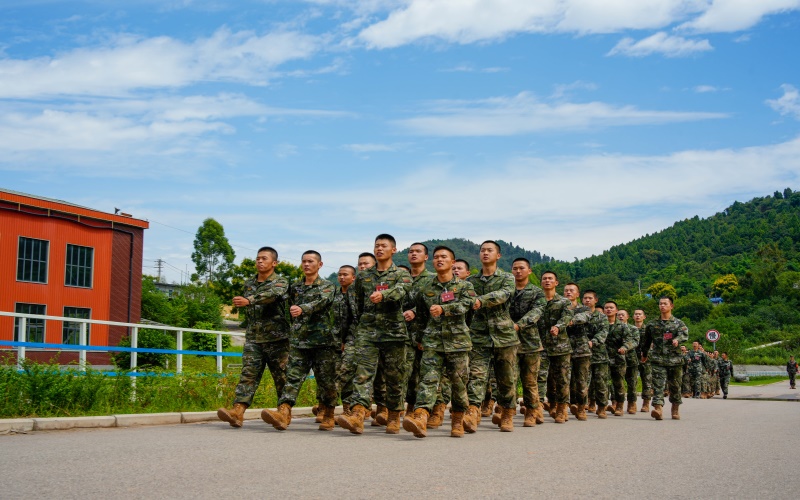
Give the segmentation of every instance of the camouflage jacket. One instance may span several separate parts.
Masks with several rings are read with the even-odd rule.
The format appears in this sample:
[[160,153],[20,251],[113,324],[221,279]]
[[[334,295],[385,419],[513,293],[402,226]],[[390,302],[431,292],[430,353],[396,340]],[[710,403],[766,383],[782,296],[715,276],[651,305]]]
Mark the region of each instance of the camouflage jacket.
[[591,356],[592,351],[589,345],[589,334],[591,327],[590,321],[593,314],[586,306],[578,305],[572,311],[574,316],[567,328],[567,332],[572,350],[572,358],[586,357]]
[[[410,342],[412,342],[415,348],[417,344],[421,343],[423,332],[426,326],[424,321],[415,316],[414,319],[406,323]],[[425,269],[417,275],[412,277],[412,285],[403,308],[405,310],[413,310],[415,306],[412,297],[414,291],[424,278],[436,275]]]
[[708,363],[706,359],[707,355],[701,351],[689,351],[688,354],[689,366],[689,370],[694,374],[701,373],[708,368]]
[[470,328],[473,344],[485,346],[504,347],[518,345],[520,341],[510,316],[510,301],[515,289],[514,276],[498,268],[491,276],[483,276],[481,273],[468,277],[467,281],[471,283],[478,299],[481,303],[481,307],[475,311],[471,321]]
[[[572,349],[567,332],[567,326],[572,319],[573,312],[570,308],[571,302],[567,299],[555,293],[554,298],[546,303],[543,313],[538,323],[538,329],[541,333],[543,342],[548,356],[557,356],[571,353]],[[549,330],[554,326],[558,327],[559,331],[557,335],[553,335]]]
[[635,324],[633,325],[638,331],[638,340],[637,345],[635,350],[637,358],[641,359],[642,353],[642,346],[646,324],[644,324],[640,327],[636,327]]
[[717,370],[717,360],[715,359],[710,355],[706,354],[705,367],[709,374],[713,375],[716,374]]
[[798,371],[798,364],[796,361],[792,362],[791,360],[787,362],[787,374],[796,374]]
[[511,298],[510,311],[510,316],[513,322],[519,326],[518,336],[521,343],[517,353],[528,353],[539,352],[543,350],[540,334],[538,330],[538,321],[544,311],[546,301],[542,289],[530,283],[529,283],[521,290],[516,290]]
[[352,343],[354,339],[355,326],[354,317],[354,306],[353,289],[351,286],[346,293],[342,292],[341,288],[337,288],[334,295],[333,304],[331,308],[332,316],[332,331],[334,338],[336,338],[340,344],[348,343]]
[[[407,341],[408,335],[402,307],[412,283],[410,274],[393,263],[386,271],[379,271],[376,266],[358,272],[353,286],[356,306],[356,341],[362,340],[374,342]],[[380,303],[374,304],[369,297],[376,291],[380,291],[383,297]]]
[[[423,325],[421,342],[424,350],[433,350],[439,352],[447,352],[470,351],[472,346],[470,330],[465,321],[466,314],[473,306],[476,295],[470,282],[461,280],[454,276],[450,281],[443,283],[439,281],[437,275],[432,275],[419,280],[412,291],[412,297],[416,313],[416,317]],[[443,315],[434,318],[430,313],[430,308],[435,305],[440,305],[443,310]],[[447,301],[441,296],[446,293],[452,293],[453,298],[445,297]]]
[[[638,328],[628,324],[617,321],[609,326],[609,333],[606,342],[610,365],[626,365],[626,358],[628,353],[635,350],[639,342],[639,337]],[[618,350],[623,347],[627,350],[625,355],[619,354]]]
[[327,280],[318,277],[311,285],[306,285],[303,278],[296,281],[290,286],[290,300],[292,305],[299,306],[303,312],[300,316],[292,319],[290,342],[292,346],[301,349],[333,346],[340,347],[340,342],[329,325],[330,311],[335,292],[335,285]]
[[731,361],[727,360],[719,359],[718,364],[719,373],[720,377],[729,377],[733,376],[733,366]]
[[289,285],[287,280],[281,276],[273,272],[264,282],[257,282],[257,275],[245,282],[242,296],[250,301],[250,305],[244,307],[247,322],[246,340],[251,342],[262,343],[279,341],[287,339],[289,335],[288,302]]
[[[683,362],[683,356],[681,352],[680,345],[688,340],[689,332],[685,324],[680,320],[672,316],[666,320],[658,319],[648,322],[645,328],[645,333],[642,351],[642,355],[648,358],[654,365],[669,366],[680,366]],[[677,346],[673,346],[673,340],[677,340]]]
[[591,316],[590,322],[591,328],[587,338],[592,342],[592,347],[591,364],[608,364],[609,360],[606,345],[606,340],[608,335],[609,325],[608,320],[602,310],[596,309]]

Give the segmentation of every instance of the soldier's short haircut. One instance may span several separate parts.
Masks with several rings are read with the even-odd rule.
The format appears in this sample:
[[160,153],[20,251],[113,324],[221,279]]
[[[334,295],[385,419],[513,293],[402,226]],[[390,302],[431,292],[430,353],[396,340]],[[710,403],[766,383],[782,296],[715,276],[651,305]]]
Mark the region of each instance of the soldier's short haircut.
[[392,246],[396,247],[396,240],[392,235],[384,233],[383,233],[376,236],[375,241],[382,240],[386,240],[391,242]]
[[615,308],[619,309],[618,305],[615,301],[611,300],[606,300],[608,301],[604,302],[604,307],[608,304],[614,304],[615,306]]
[[471,270],[469,262],[464,259],[456,259],[455,262],[458,263],[463,263],[466,267],[467,270]]
[[403,269],[409,272],[411,271],[409,267],[405,265],[398,265],[395,267],[402,269]]
[[670,304],[674,304],[674,302],[672,298],[670,296],[664,295],[659,298],[659,303],[662,299],[666,299],[669,300]]
[[634,314],[637,311],[641,311],[644,315],[645,313],[644,309],[640,308],[636,308],[635,310],[634,308]]
[[446,246],[442,245],[439,245],[434,248],[433,252],[434,256],[438,251],[443,250],[444,250],[448,251],[451,255],[453,259],[455,259],[455,255],[454,251],[450,248]]
[[515,259],[514,259],[512,263],[512,265],[518,262],[522,262],[526,263],[526,264],[529,269],[531,268],[531,264],[529,260],[523,257],[519,257]]
[[494,245],[495,245],[496,249],[497,249],[498,253],[502,253],[501,247],[496,241],[492,240],[485,240],[485,241],[481,243],[480,247],[482,248],[484,244],[490,243]]
[[313,255],[317,257],[318,262],[321,262],[322,261],[321,254],[318,252],[314,250],[308,250],[304,252],[301,257],[308,255]]
[[278,259],[278,251],[273,248],[269,246],[262,246],[257,252],[257,254],[263,252],[267,252],[271,254],[273,258],[273,260],[277,261]]
[[600,300],[596,291],[591,289],[588,289],[583,292],[582,296],[584,296],[588,294],[590,294],[594,296],[595,300]]
[[424,250],[424,253],[427,257],[429,253],[428,247],[424,244],[420,242],[414,242],[409,246],[409,250],[411,247],[418,246],[422,246]]
[[576,287],[577,288],[579,293],[580,293],[580,288],[578,284],[573,282],[568,282],[564,287],[572,285]]
[[339,267],[340,272],[342,269],[347,269],[351,271],[355,276],[356,272],[356,268],[354,266],[348,265],[343,265]]
[[727,355],[728,353],[725,351],[721,352],[721,354],[723,354]]
[[555,271],[550,270],[546,270],[542,273],[542,277],[546,274],[552,274],[558,281],[558,277]]
[[372,262],[376,262],[376,257],[370,252],[361,252],[363,253],[359,254],[358,259],[365,257],[371,258],[374,261]]

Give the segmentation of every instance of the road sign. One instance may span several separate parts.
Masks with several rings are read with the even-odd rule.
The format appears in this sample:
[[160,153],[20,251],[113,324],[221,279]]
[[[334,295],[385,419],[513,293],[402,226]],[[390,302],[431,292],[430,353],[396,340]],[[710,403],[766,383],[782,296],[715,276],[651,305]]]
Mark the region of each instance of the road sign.
[[711,330],[707,331],[706,336],[707,340],[710,342],[715,343],[720,340],[721,334],[717,330]]

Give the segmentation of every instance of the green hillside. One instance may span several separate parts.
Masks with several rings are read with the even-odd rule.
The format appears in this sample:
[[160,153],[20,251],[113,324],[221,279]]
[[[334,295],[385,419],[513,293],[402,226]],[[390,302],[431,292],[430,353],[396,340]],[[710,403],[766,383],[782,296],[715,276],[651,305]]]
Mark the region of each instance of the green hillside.
[[[452,238],[439,240],[428,240],[421,242],[426,245],[431,253],[436,246],[441,245],[447,246],[455,252],[457,258],[466,260],[470,263],[470,267],[475,270],[480,268],[479,256],[480,244],[461,238]],[[527,258],[533,264],[545,264],[555,260],[537,251],[530,251],[502,240],[498,240],[502,250],[499,265],[502,269],[509,270],[514,259],[521,257]],[[396,254],[394,260],[396,264],[408,265],[408,249],[406,248]],[[432,271],[432,256],[430,254],[427,268]]]

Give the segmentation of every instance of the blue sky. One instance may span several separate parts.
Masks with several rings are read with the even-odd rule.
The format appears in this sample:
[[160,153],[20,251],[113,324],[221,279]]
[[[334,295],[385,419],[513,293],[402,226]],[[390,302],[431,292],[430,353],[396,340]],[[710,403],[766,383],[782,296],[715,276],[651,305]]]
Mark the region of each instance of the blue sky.
[[431,238],[503,239],[566,261],[588,256],[693,216],[709,217],[732,203],[800,184],[800,0],[540,0],[489,0],[129,1],[4,0],[0,6],[0,171],[2,187],[110,211],[116,207],[152,223],[145,237],[145,272],[152,273],[155,258],[167,261],[166,280],[179,282],[190,261],[194,233],[207,216],[221,221],[240,261],[265,243],[277,247],[283,259],[298,264],[301,252],[312,247],[323,254],[325,276],[370,248],[376,233],[391,232],[400,246]]

